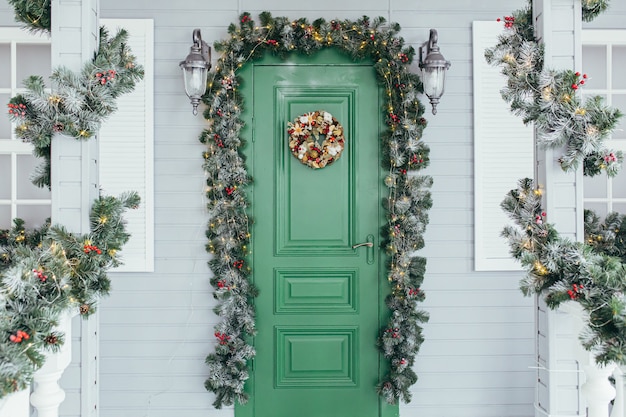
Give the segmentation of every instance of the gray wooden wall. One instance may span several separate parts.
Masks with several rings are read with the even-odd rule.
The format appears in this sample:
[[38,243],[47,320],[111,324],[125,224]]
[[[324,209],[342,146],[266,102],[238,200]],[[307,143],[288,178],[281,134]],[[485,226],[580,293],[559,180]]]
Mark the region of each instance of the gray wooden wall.
[[[202,37],[210,43],[227,36],[226,28],[243,11],[250,11],[256,19],[258,11],[269,10],[276,16],[319,18],[350,18],[383,16],[402,25],[401,36],[416,47],[427,39],[429,28],[438,28],[441,50],[452,63],[445,94],[436,117],[428,114],[429,124],[424,137],[432,149],[429,173],[434,177],[433,202],[423,255],[429,259],[424,289],[428,295],[424,307],[431,314],[416,369],[421,379],[414,387],[413,403],[401,406],[401,417],[500,417],[533,415],[534,384],[534,329],[532,300],[523,298],[518,288],[519,273],[473,272],[473,189],[472,62],[471,23],[475,20],[493,20],[523,6],[526,0],[440,1],[379,0],[294,2],[288,0],[172,1],[166,0],[101,0],[102,18],[151,18],[155,24],[155,217],[156,256],[154,273],[114,274],[112,295],[102,303],[100,319],[100,416],[105,417],[161,417],[232,416],[232,410],[213,410],[212,397],[202,387],[206,374],[203,357],[212,349],[214,317],[204,233],[207,217],[203,193],[202,146],[197,139],[205,120],[193,116],[183,89],[178,63],[188,53],[193,28],[202,28]],[[597,20],[590,27],[624,28],[626,6],[622,0],[613,0],[612,13]],[[5,0],[0,0],[0,26],[14,25],[12,11]],[[74,416],[79,407],[66,407],[66,417]]]

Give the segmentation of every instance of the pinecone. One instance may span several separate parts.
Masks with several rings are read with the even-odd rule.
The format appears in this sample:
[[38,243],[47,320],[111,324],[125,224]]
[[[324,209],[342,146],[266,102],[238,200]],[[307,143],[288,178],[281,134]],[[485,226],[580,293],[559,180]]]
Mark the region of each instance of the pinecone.
[[58,342],[58,337],[55,335],[53,334],[49,334],[44,340],[45,343],[49,345],[56,345]]
[[85,315],[89,313],[90,311],[90,307],[88,304],[84,304],[80,306],[79,310],[81,315]]

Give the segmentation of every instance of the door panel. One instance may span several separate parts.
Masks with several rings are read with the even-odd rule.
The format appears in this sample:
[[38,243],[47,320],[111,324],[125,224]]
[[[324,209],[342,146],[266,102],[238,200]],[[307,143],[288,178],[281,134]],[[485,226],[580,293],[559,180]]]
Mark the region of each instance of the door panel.
[[[379,303],[377,237],[380,226],[379,167],[379,120],[378,89],[372,66],[348,65],[255,65],[252,71],[254,134],[251,165],[254,181],[253,204],[253,272],[260,293],[256,303],[258,333],[254,340],[257,353],[255,361],[253,403],[254,417],[379,417],[379,399],[375,388],[379,378],[380,357],[376,344],[379,328]],[[342,124],[346,141],[344,151],[339,159],[322,169],[311,169],[292,156],[288,146],[287,124],[298,116],[316,110],[327,110]],[[351,246],[371,240],[375,248]]]
[[[281,175],[276,177],[276,208],[275,215],[277,254],[287,256],[299,255],[304,253],[308,256],[319,256],[336,255],[338,251],[350,256],[354,255],[349,243],[353,241],[355,230],[355,219],[350,209],[354,204],[355,193],[354,180],[349,174],[354,171],[353,162],[349,150],[345,149],[341,157],[326,168],[315,170],[304,166],[294,159],[287,146],[278,146],[277,151],[278,168]],[[355,87],[343,87],[339,86],[334,89],[309,87],[275,87],[277,115],[288,116],[290,121],[303,114],[316,110],[326,110],[335,116],[345,129],[345,135],[350,135],[351,127],[347,122],[354,119],[352,112],[354,105]],[[275,129],[277,142],[285,143],[281,133],[286,131],[286,121],[279,116]],[[338,176],[343,181],[335,181]],[[301,191],[305,187],[305,193]]]

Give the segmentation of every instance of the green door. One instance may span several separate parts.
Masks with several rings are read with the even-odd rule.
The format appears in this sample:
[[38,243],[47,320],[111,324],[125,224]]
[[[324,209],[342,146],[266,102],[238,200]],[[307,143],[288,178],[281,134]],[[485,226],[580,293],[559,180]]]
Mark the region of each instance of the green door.
[[[380,225],[379,92],[373,68],[369,65],[358,65],[339,58],[333,51],[321,55],[332,58],[333,64],[321,57],[298,64],[281,62],[254,64],[250,71],[252,87],[253,137],[249,162],[255,183],[252,195],[253,219],[253,272],[260,294],[256,301],[258,334],[253,341],[257,352],[251,386],[251,404],[243,414],[258,417],[373,417],[381,415],[381,405],[376,390],[381,364],[376,342],[379,330],[379,233]],[[313,169],[303,164],[290,151],[286,124],[299,116],[318,110],[330,112],[344,128],[345,147],[340,158],[324,168]],[[369,244],[354,249],[360,242]]]

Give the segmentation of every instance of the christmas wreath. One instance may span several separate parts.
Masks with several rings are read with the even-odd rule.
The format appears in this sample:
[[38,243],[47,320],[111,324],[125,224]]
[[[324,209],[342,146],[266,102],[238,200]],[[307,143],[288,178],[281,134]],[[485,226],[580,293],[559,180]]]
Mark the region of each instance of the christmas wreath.
[[[314,169],[322,168],[331,164],[340,157],[344,147],[344,129],[334,116],[328,112],[321,110],[312,112],[299,116],[293,122],[288,122],[289,147],[294,157],[304,164]],[[320,135],[325,135],[325,138],[321,145],[319,144]]]

